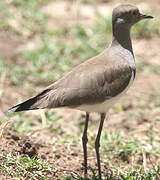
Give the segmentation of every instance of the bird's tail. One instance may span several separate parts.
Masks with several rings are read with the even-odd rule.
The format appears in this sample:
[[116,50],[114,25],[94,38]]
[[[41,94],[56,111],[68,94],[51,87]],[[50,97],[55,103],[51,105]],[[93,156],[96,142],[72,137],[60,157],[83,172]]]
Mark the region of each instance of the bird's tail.
[[47,107],[43,107],[41,104],[42,101],[43,103],[43,98],[46,97],[47,93],[49,90],[44,90],[43,92],[34,97],[27,100],[26,101],[15,106],[14,106],[7,111],[6,114],[10,114],[14,112],[24,111],[33,110],[46,108]]

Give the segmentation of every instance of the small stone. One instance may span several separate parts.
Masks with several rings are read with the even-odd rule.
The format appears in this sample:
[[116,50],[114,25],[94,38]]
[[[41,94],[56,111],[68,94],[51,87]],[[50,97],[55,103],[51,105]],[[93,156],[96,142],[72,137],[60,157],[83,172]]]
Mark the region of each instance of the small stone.
[[28,142],[26,142],[25,145],[25,147],[30,148],[31,148],[31,144]]
[[12,135],[11,138],[16,141],[20,140],[19,136],[16,135]]
[[71,155],[73,156],[77,156],[79,155],[75,152],[72,152]]
[[61,156],[58,154],[54,156],[57,158],[58,160]]

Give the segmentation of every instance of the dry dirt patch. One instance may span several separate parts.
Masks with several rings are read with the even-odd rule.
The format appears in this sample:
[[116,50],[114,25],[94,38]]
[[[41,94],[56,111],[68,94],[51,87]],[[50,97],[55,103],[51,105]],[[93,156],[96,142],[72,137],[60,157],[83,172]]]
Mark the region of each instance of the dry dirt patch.
[[15,60],[16,59],[15,57],[17,53],[18,48],[23,44],[24,44],[24,39],[21,39],[20,37],[10,34],[12,33],[6,32],[0,32],[0,56],[5,57],[3,58]]
[[[59,144],[49,144],[48,142],[44,142],[44,140],[38,139],[38,137],[35,138],[34,136],[30,137],[16,133],[15,130],[9,128],[5,130],[2,136],[0,143],[0,152],[5,156],[12,152],[16,157],[17,153],[25,158],[25,156],[40,158],[52,164],[52,178],[58,177],[61,176],[69,176],[73,175],[77,176],[77,175],[81,176],[83,173],[83,154],[79,147],[69,144],[57,145]],[[92,151],[90,151],[88,161],[89,159],[89,166],[93,167],[96,166],[95,161],[95,153]],[[102,165],[102,169],[104,174],[105,174],[107,170],[106,169],[103,163]],[[4,173],[2,173],[0,177],[4,177],[11,178]],[[44,135],[43,138],[45,139]],[[3,161],[3,159],[0,159],[1,160]]]

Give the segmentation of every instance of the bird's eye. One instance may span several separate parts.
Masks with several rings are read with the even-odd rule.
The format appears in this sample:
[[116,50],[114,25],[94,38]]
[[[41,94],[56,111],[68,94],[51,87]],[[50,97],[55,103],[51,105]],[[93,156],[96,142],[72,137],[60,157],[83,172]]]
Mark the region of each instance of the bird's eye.
[[130,12],[131,16],[137,16],[138,14],[138,12],[136,11],[132,11]]
[[136,10],[135,12],[134,10],[133,15],[136,16],[137,14]]

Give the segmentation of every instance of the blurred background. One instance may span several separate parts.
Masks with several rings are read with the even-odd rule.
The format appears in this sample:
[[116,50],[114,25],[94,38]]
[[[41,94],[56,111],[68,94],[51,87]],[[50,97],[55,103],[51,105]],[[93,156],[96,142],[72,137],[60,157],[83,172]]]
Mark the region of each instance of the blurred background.
[[[137,75],[134,83],[127,93],[110,111],[105,122],[101,143],[102,145],[101,152],[102,156],[103,172],[115,177],[128,178],[136,177],[151,178],[160,178],[160,86],[160,0],[143,0],[141,1],[121,0],[24,0],[0,0],[0,124],[2,128],[5,122],[11,122],[4,129],[0,143],[0,177],[10,178],[15,177],[32,179],[60,177],[73,179],[77,178],[81,178],[83,158],[81,139],[84,123],[84,112],[66,109],[62,109],[17,113],[7,117],[3,114],[8,108],[38,93],[44,88],[66,74],[69,70],[91,57],[96,55],[104,50],[108,46],[112,39],[111,18],[112,9],[122,3],[128,3],[138,6],[141,12],[150,14],[156,18],[149,20],[145,20],[135,25],[132,29],[132,40],[137,66]],[[89,138],[89,154],[90,176],[92,180],[97,177],[94,173],[95,163],[94,141],[97,130],[99,115],[92,113],[88,132]],[[26,143],[30,143],[29,147]]]

